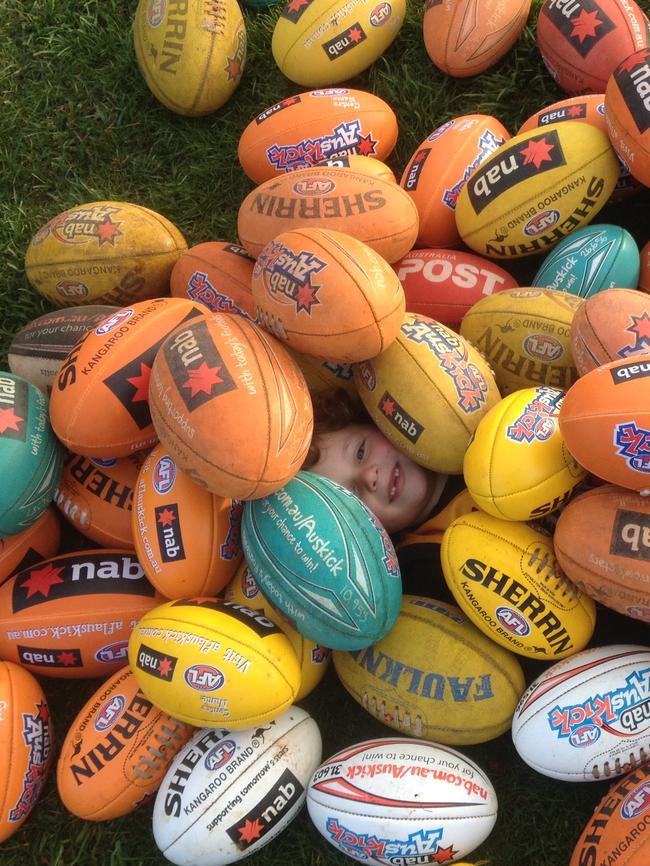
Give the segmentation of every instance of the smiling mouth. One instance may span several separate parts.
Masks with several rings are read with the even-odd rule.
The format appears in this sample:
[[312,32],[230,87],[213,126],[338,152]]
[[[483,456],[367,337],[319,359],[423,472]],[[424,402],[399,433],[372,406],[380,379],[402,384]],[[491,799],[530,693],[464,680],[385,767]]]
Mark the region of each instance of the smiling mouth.
[[396,464],[391,475],[389,490],[389,502],[393,501],[396,495],[399,482],[401,475],[401,470],[399,464]]

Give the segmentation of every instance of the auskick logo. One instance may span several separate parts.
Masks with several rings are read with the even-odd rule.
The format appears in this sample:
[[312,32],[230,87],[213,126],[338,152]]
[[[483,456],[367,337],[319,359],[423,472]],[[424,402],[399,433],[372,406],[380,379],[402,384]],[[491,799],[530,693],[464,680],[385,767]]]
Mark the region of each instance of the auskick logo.
[[611,19],[603,12],[602,5],[590,0],[550,0],[540,12],[556,27],[575,50],[585,59],[590,52],[615,26]]
[[[425,864],[444,863],[452,861],[457,853],[452,844],[443,848],[439,843],[443,835],[443,828],[427,830],[421,829],[411,833],[405,838],[379,836],[372,833],[360,833],[341,823],[335,818],[327,818],[326,831],[332,842],[342,851],[357,860],[367,861],[372,857],[376,862],[395,863],[406,863],[416,857],[418,863]],[[385,851],[391,855],[379,855]]]
[[622,358],[650,352],[650,316],[645,310],[640,316],[630,315],[631,323],[624,331],[632,335],[632,342],[618,350],[617,354]]
[[182,561],[186,559],[179,519],[179,512],[177,503],[168,503],[154,509],[155,526],[161,558],[165,563]]
[[458,336],[435,322],[415,318],[410,322],[405,322],[400,329],[404,336],[413,343],[426,345],[439,361],[441,368],[452,382],[458,396],[457,405],[464,413],[469,414],[482,408],[486,401],[488,384],[480,370],[469,361],[467,348]]
[[553,435],[557,428],[557,420],[565,392],[547,388],[538,388],[533,399],[526,403],[518,417],[507,427],[506,436],[510,441],[528,444],[537,441],[545,441]]
[[18,645],[17,648],[20,663],[45,668],[81,668],[83,664],[81,655],[81,651],[77,648],[57,648],[57,649]]
[[360,22],[356,22],[345,31],[335,36],[330,40],[324,43],[322,47],[330,61],[334,61],[348,52],[367,39],[367,35],[361,26]]
[[238,81],[241,77],[246,60],[247,46],[246,34],[243,23],[239,23],[235,37],[236,44],[233,56],[228,56],[226,64],[223,69],[230,81]]
[[159,679],[166,681],[172,681],[178,658],[170,655],[161,653],[154,649],[144,644],[140,644],[137,654],[136,663],[137,667],[147,673]]
[[537,175],[565,165],[566,161],[557,130],[549,129],[543,132],[532,135],[525,141],[510,145],[503,145],[494,157],[484,162],[471,176],[466,184],[470,201],[477,216],[495,199],[514,186]]
[[271,242],[260,255],[257,261],[254,273],[256,277],[263,276],[264,284],[271,298],[280,303],[288,303],[295,306],[296,312],[311,315],[312,307],[321,304],[317,296],[321,286],[313,281],[315,277],[328,267],[327,263],[308,251],[292,251],[280,242]]
[[124,234],[120,228],[121,222],[117,217],[122,208],[105,205],[76,208],[65,212],[54,218],[38,231],[32,243],[41,243],[50,235],[58,242],[66,245],[77,244],[95,243],[100,247],[106,245],[115,246],[117,239]]
[[475,158],[465,167],[462,177],[454,184],[443,192],[442,199],[443,204],[452,210],[455,210],[458,198],[469,178],[478,167],[492,153],[505,142],[504,138],[497,136],[489,130],[485,130],[479,137],[477,143],[477,152]]
[[650,473],[650,430],[638,427],[634,421],[614,425],[614,444],[617,454],[624,458],[626,464],[631,470],[645,474]]
[[180,395],[188,411],[192,412],[209,401],[238,388],[217,348],[213,343],[206,322],[197,322],[187,329],[178,331],[172,340],[167,342],[163,350],[165,358]]
[[[37,800],[46,777],[52,748],[49,711],[47,705],[43,702],[35,705],[35,713],[24,712],[21,714],[23,743],[28,747],[27,767],[22,778],[22,788],[19,798],[9,810],[7,816],[9,821],[14,822],[23,820],[28,814]],[[16,720],[16,727],[21,723]]]
[[227,833],[239,850],[244,851],[264,837],[287,813],[301,801],[305,788],[288,768],[280,776],[277,781],[264,797],[247,813],[236,823],[226,829]]
[[363,135],[362,121],[358,118],[337,124],[330,133],[318,137],[303,139],[292,144],[284,145],[274,144],[267,148],[266,155],[269,163],[279,171],[288,172],[316,165],[328,159],[353,154],[371,156],[375,154],[378,141],[372,137],[372,130]]
[[26,435],[29,424],[28,409],[29,405],[28,382],[19,378],[14,379],[8,376],[0,376],[0,438],[26,442]]
[[388,391],[385,391],[377,405],[379,410],[389,423],[408,439],[411,443],[416,443],[425,428],[406,411]]
[[234,303],[231,297],[217,290],[210,281],[207,274],[196,270],[190,277],[187,284],[187,294],[189,298],[205,305],[213,312],[222,312],[238,314],[246,318],[251,319],[249,315]]
[[301,17],[314,1],[315,0],[291,0],[284,6],[280,17],[287,19],[293,23],[297,23]]

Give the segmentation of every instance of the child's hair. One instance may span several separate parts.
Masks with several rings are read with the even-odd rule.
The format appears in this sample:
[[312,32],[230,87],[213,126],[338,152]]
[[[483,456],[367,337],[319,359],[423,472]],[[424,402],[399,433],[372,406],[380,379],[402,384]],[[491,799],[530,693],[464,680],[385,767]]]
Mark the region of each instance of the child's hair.
[[338,431],[353,423],[363,424],[372,423],[371,419],[360,400],[355,398],[342,388],[333,388],[320,392],[312,397],[314,413],[314,427],[311,444],[302,468],[307,469],[318,461],[320,456],[320,450],[317,440],[320,434]]

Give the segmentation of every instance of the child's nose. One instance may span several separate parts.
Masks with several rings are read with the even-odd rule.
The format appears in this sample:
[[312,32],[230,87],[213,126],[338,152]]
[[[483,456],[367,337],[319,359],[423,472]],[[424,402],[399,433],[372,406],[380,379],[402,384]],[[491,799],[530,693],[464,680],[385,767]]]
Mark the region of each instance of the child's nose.
[[378,480],[378,467],[375,465],[369,465],[363,468],[362,479],[365,487],[369,490],[373,492],[377,490]]

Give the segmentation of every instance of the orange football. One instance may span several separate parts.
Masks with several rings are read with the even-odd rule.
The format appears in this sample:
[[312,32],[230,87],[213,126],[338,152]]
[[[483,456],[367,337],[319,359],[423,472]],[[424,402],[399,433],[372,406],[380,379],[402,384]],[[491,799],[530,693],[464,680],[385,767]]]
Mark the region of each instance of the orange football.
[[640,252],[640,268],[639,289],[647,293],[650,293],[650,240],[645,243]]
[[154,706],[140,690],[130,669],[127,665],[101,685],[86,702],[69,727],[57,762],[57,789],[64,806],[73,814],[86,820],[102,821],[128,814],[150,799],[157,790],[173,758],[194,732],[194,728],[173,718]]
[[260,253],[254,267],[252,287],[258,321],[277,338],[299,352],[335,362],[356,362],[375,357],[395,339],[401,324],[405,307],[404,291],[396,273],[387,262],[366,244],[340,232],[316,228],[301,228],[282,233],[269,242]]
[[85,335],[72,349],[63,364],[52,390],[50,405],[50,419],[57,437],[74,453],[90,457],[121,457],[156,444],[157,437],[151,421],[148,403],[148,388],[153,360],[166,335],[183,321],[206,313],[205,307],[185,299],[167,297],[144,301],[119,310]]
[[0,540],[0,584],[10,575],[44,559],[54,556],[58,551],[61,533],[60,522],[54,506],[48,506],[41,516],[33,523],[21,532]]
[[52,756],[52,732],[47,701],[42,689],[35,677],[22,667],[7,661],[0,661],[0,843],[4,842],[20,827],[31,812],[49,772]]
[[317,227],[346,233],[367,244],[389,262],[396,261],[412,248],[418,234],[418,214],[416,206],[406,191],[391,181],[349,169],[316,167],[299,170],[264,182],[249,193],[240,206],[238,214],[238,233],[240,241],[250,254],[257,257],[265,245],[280,233],[296,228]]
[[133,514],[133,534],[137,556],[151,582],[162,595],[169,599],[199,596],[216,596],[232,577],[241,559],[240,530],[242,503],[213,494],[197,484],[178,468],[174,459],[159,445],[146,457],[139,474]]
[[204,242],[191,247],[181,255],[171,272],[170,288],[172,296],[191,300],[204,305],[212,312],[238,312],[243,311],[253,318],[255,314],[251,288],[252,272],[255,261],[244,248],[238,245],[225,242]]
[[378,159],[368,156],[363,156],[359,154],[354,154],[350,155],[340,156],[324,160],[318,164],[324,166],[348,169],[382,179],[395,183],[397,182],[396,178],[391,168],[385,163]]
[[[646,186],[650,186],[650,108],[648,104],[647,81],[650,71],[650,47],[645,47],[622,60],[617,66],[607,83],[605,94],[605,114],[610,141],[617,155],[625,164],[634,178]],[[650,45],[650,24],[646,22],[646,43]]]
[[123,665],[128,658],[127,647],[131,630],[144,613],[164,601],[149,582],[132,551],[124,550],[97,549],[74,552],[47,559],[16,573],[0,586],[0,657],[22,665],[33,672],[53,677],[78,678],[105,676]]
[[313,411],[308,387],[298,366],[278,341],[256,325],[237,315],[215,313],[177,328],[164,342],[153,364],[149,396],[152,418],[161,443],[181,469],[211,492],[226,498],[246,499],[263,497],[282,487],[300,468],[309,447],[313,424]]
[[650,493],[650,356],[636,355],[599,366],[579,378],[567,391],[559,415],[559,424],[566,446],[576,460],[589,472],[604,480],[645,494]]
[[65,518],[79,531],[96,543],[107,547],[130,548],[134,547],[131,519],[133,493],[139,470],[144,458],[142,451],[120,458],[90,458],[68,452],[64,457],[64,468],[53,500]]
[[416,205],[419,215],[418,246],[431,247],[445,247],[458,245],[461,241],[455,218],[456,201],[470,174],[503,143],[510,138],[508,131],[496,117],[476,114],[457,117],[440,126],[419,145],[403,172],[400,184],[409,194]]
[[599,292],[589,297],[576,309],[570,328],[570,339],[573,358],[579,374],[583,375],[596,367],[631,355],[650,354],[650,297],[637,289],[611,288]]
[[325,88],[303,92],[286,98],[260,112],[243,131],[238,146],[238,156],[245,173],[257,184],[275,176],[323,163],[326,159],[355,154],[375,157],[382,161],[393,151],[398,135],[397,117],[389,105],[373,93],[350,88]]

